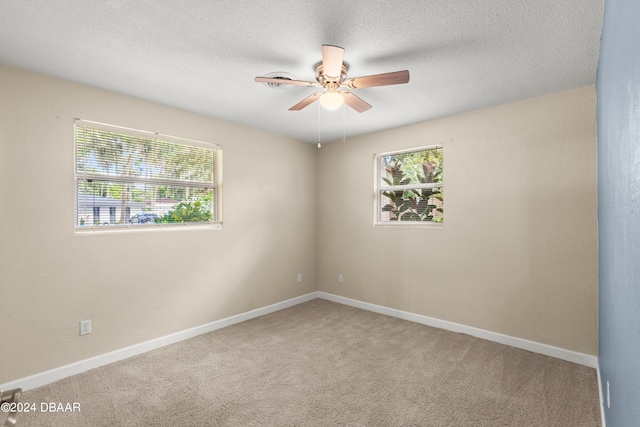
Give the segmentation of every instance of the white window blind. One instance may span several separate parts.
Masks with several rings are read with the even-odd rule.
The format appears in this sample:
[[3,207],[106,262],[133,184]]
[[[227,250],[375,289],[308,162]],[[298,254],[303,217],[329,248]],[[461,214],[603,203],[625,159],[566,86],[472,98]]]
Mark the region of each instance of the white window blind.
[[432,146],[422,148],[378,154],[374,157],[376,170],[375,207],[375,224],[413,224],[440,223],[444,221],[443,168],[443,146]]
[[142,131],[92,122],[77,119],[75,123],[76,162],[76,227],[101,227],[160,226],[172,224],[213,224],[221,222],[220,193],[222,148],[216,145]]

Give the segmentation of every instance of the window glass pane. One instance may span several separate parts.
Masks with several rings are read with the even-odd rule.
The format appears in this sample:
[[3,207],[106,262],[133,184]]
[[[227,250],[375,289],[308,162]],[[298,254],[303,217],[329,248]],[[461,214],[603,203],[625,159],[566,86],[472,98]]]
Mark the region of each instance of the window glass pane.
[[78,126],[76,138],[77,144],[77,158],[76,171],[109,176],[118,176],[135,177],[151,179],[165,179],[195,182],[214,182],[213,158],[214,150],[206,148],[191,146],[155,139],[144,138],[98,129],[94,129]]
[[443,188],[432,188],[430,189],[418,189],[399,191],[381,191],[379,194],[381,205],[380,222],[400,221],[418,221],[443,222]]
[[381,177],[381,186],[405,185],[431,183],[438,183],[443,181],[443,151],[441,147],[430,149],[407,153],[392,154],[380,157]]
[[376,191],[377,223],[402,223],[443,222],[443,149],[441,145],[432,147],[377,155],[377,163],[379,179]]
[[77,197],[76,226],[121,226],[178,223],[219,223],[220,212],[218,199],[222,150],[219,146],[148,132],[85,121],[77,119],[75,128]]
[[[77,226],[94,225],[107,226],[156,224],[171,223],[204,223],[216,221],[214,201],[216,196],[214,188],[206,188],[182,186],[165,186],[113,181],[103,181],[93,180],[86,182],[78,179],[77,184]],[[104,215],[100,216],[100,211],[109,213],[109,219]]]

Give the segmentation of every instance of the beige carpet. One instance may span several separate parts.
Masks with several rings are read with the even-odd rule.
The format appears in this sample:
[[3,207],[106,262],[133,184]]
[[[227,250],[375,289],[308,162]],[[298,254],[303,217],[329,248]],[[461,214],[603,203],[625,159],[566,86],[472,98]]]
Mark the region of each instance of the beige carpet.
[[81,412],[19,414],[17,426],[409,426],[599,426],[600,421],[596,374],[593,369],[464,335],[437,329],[317,299],[301,305],[223,329],[72,377],[23,394],[22,402],[32,402],[79,403]]

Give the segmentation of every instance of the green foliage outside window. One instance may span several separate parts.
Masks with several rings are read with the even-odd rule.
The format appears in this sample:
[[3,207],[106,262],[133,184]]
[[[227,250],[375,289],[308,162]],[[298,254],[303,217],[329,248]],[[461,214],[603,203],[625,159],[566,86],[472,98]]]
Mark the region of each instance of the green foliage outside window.
[[[381,178],[384,184],[381,194],[383,198],[382,212],[388,212],[388,221],[443,222],[443,158],[442,147],[381,157],[382,174]],[[413,186],[417,188],[393,188],[401,186]]]
[[179,203],[163,216],[155,220],[156,223],[174,223],[197,222],[206,222],[211,221],[212,217],[211,205],[213,193],[209,192],[202,197],[185,201]]

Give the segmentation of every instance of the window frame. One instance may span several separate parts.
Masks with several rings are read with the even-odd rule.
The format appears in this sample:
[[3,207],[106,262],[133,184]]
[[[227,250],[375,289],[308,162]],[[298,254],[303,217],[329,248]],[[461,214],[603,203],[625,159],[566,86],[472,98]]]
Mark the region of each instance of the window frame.
[[382,221],[382,214],[383,212],[382,191],[396,191],[418,189],[440,188],[444,191],[444,178],[441,182],[435,183],[411,184],[404,185],[388,186],[382,179],[382,157],[426,151],[437,149],[441,149],[444,157],[444,144],[433,144],[433,145],[410,148],[380,153],[373,154],[374,174],[373,197],[374,201],[373,226],[383,226],[442,227],[445,221]]
[[[218,229],[222,228],[223,218],[222,202],[223,198],[222,183],[222,165],[223,147],[218,144],[200,141],[147,131],[76,118],[73,126],[74,140],[73,148],[74,168],[74,229],[76,233],[96,231],[103,232],[127,232],[182,228],[211,228]],[[107,227],[92,223],[82,223],[79,214],[81,193],[78,186],[82,181],[85,185],[93,180],[105,182],[132,183],[146,185],[176,186],[197,189],[210,189],[214,195],[211,212],[212,219],[208,221],[164,223],[149,223],[142,225],[130,223],[120,224],[111,224],[114,226]],[[155,178],[111,174],[93,173],[86,171],[86,159],[83,163],[83,168],[80,172],[78,165],[78,128],[93,129],[121,134],[129,137],[150,140],[156,140],[167,143],[212,150],[212,178],[210,182],[175,179]],[[131,215],[131,207],[127,206],[128,215]]]

